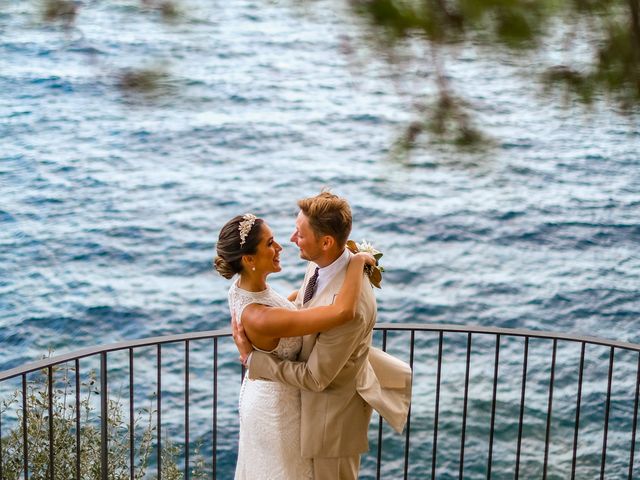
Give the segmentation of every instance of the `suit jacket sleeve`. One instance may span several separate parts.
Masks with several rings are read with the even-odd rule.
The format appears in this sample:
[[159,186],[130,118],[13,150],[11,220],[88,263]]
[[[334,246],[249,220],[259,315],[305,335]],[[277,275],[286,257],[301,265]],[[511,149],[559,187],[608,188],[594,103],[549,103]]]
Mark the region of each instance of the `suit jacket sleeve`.
[[282,360],[268,353],[254,351],[249,370],[249,378],[272,380],[291,385],[304,390],[315,392],[323,391],[335,378],[347,363],[353,352],[362,341],[365,330],[363,317],[359,312],[355,319],[345,324],[322,333],[317,336],[315,344],[309,357],[306,362],[297,362]]

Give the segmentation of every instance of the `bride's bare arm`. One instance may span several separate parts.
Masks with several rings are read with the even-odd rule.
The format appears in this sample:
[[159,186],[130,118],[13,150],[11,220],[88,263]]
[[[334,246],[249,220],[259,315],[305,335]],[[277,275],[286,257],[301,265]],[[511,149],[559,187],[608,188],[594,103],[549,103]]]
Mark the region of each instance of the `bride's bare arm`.
[[295,290],[287,297],[290,302],[295,302],[296,298],[297,300],[298,290]]
[[361,290],[363,279],[363,268],[365,264],[375,265],[375,260],[371,255],[364,253],[358,253],[352,257],[347,269],[344,282],[333,304],[299,310],[270,307],[258,304],[252,304],[246,307],[242,316],[242,322],[250,337],[252,333],[265,337],[276,338],[306,335],[327,330],[343,324],[355,318],[356,306]]

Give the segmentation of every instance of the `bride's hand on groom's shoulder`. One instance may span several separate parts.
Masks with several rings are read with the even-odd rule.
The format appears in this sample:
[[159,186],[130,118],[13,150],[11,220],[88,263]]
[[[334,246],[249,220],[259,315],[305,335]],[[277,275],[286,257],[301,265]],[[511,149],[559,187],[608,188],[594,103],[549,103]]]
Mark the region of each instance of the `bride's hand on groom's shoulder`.
[[373,256],[375,260],[374,264],[367,262],[364,267],[366,273],[372,285],[377,288],[381,288],[382,276],[384,269],[379,263],[383,253],[378,250],[370,243],[363,240],[363,242],[359,244],[352,240],[347,240],[347,247],[354,255],[358,255],[362,253],[367,253]]
[[377,265],[377,261],[375,257],[371,254],[367,252],[359,252],[353,255],[356,258],[362,259],[364,265],[376,266]]

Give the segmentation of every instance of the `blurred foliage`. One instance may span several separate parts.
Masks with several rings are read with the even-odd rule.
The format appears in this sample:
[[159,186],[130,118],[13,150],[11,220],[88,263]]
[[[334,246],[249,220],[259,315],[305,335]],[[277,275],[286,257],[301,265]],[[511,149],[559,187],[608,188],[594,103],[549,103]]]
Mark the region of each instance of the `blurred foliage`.
[[45,21],[52,22],[60,21],[67,25],[71,25],[74,21],[77,13],[77,8],[75,3],[70,0],[45,0],[43,4],[43,17]]
[[[525,74],[536,73],[549,96],[559,91],[565,100],[575,100],[587,106],[596,101],[604,101],[619,107],[623,113],[635,112],[640,101],[640,0],[347,0],[355,15],[363,21],[365,41],[371,40],[383,53],[382,57],[389,60],[394,76],[399,77],[412,66],[396,59],[410,57],[429,70],[424,76],[425,84],[432,82],[436,92],[425,94],[426,100],[415,93],[415,121],[409,123],[397,143],[396,150],[408,152],[430,140],[468,150],[490,146],[492,142],[473,121],[471,100],[464,97],[463,86],[459,86],[446,74],[446,60],[467,46],[496,63],[501,54],[509,58],[530,59]],[[136,65],[115,74],[116,84],[126,94],[161,95],[171,91],[168,73],[162,68],[146,68]],[[76,26],[84,8],[88,8],[94,3],[75,0],[35,0],[42,5],[42,18],[47,22],[60,23],[68,28]],[[158,16],[167,24],[178,22],[182,16],[177,0],[128,0],[141,14]],[[320,9],[315,3],[298,0],[292,7],[303,5]],[[354,52],[353,45],[342,42],[342,52]],[[564,52],[562,60],[558,60],[558,51]]]
[[[128,94],[142,94],[149,98],[149,96],[158,96],[171,92],[169,75],[164,67],[145,67],[137,65],[115,72],[114,74],[116,86],[122,91]],[[78,17],[81,13],[82,3],[77,3],[72,0],[42,0],[42,16],[45,22],[54,23],[61,23],[67,28],[75,27]],[[181,11],[176,2],[172,0],[132,0],[132,4],[139,6],[139,12],[143,15],[148,14],[159,15],[164,22],[171,23],[178,21],[181,15]]]
[[[525,55],[556,50],[560,46],[550,41],[558,31],[566,34],[564,49],[567,53],[562,64],[540,64],[535,66],[548,94],[559,88],[573,98],[588,106],[598,98],[621,105],[623,112],[629,112],[640,104],[640,0],[350,0],[353,11],[366,21],[367,37],[377,39],[377,45],[385,51],[385,58],[395,59],[397,50],[412,44],[422,44],[432,57],[425,62],[432,67],[438,97],[430,109],[417,109],[422,120],[411,123],[399,143],[407,149],[414,148],[418,137],[425,132],[435,139],[467,148],[487,145],[487,137],[472,126],[466,103],[455,90],[445,72],[444,63],[450,47],[472,45],[492,58],[498,53]],[[587,47],[588,55],[575,55],[571,47]],[[393,69],[402,67],[394,63]]]
[[162,17],[165,21],[173,21],[177,20],[180,15],[180,10],[175,2],[170,0],[141,0],[142,5],[149,10],[154,10],[160,13]]
[[461,151],[473,152],[485,150],[494,144],[475,124],[460,99],[449,96],[446,92],[441,95],[437,95],[435,101],[430,104],[424,105],[418,104],[416,109],[420,119],[409,123],[406,127],[403,134],[397,140],[391,149],[393,158],[402,161],[410,151],[423,145],[427,137],[436,143],[452,145]]
[[161,67],[155,68],[151,67],[149,68],[132,68],[124,70],[118,74],[118,86],[125,91],[131,91],[143,93],[157,93],[167,86],[168,75]]

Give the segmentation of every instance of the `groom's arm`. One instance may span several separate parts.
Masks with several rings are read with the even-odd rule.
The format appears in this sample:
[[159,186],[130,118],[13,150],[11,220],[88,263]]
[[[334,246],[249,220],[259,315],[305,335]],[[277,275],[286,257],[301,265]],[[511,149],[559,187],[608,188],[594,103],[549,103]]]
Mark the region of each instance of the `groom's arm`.
[[298,362],[282,360],[270,354],[257,351],[252,352],[249,370],[249,379],[263,379],[277,381],[308,391],[319,392],[327,388],[348,362],[351,356],[363,339],[365,324],[363,316],[359,314],[353,321],[320,334],[317,338],[311,354],[306,362]]

